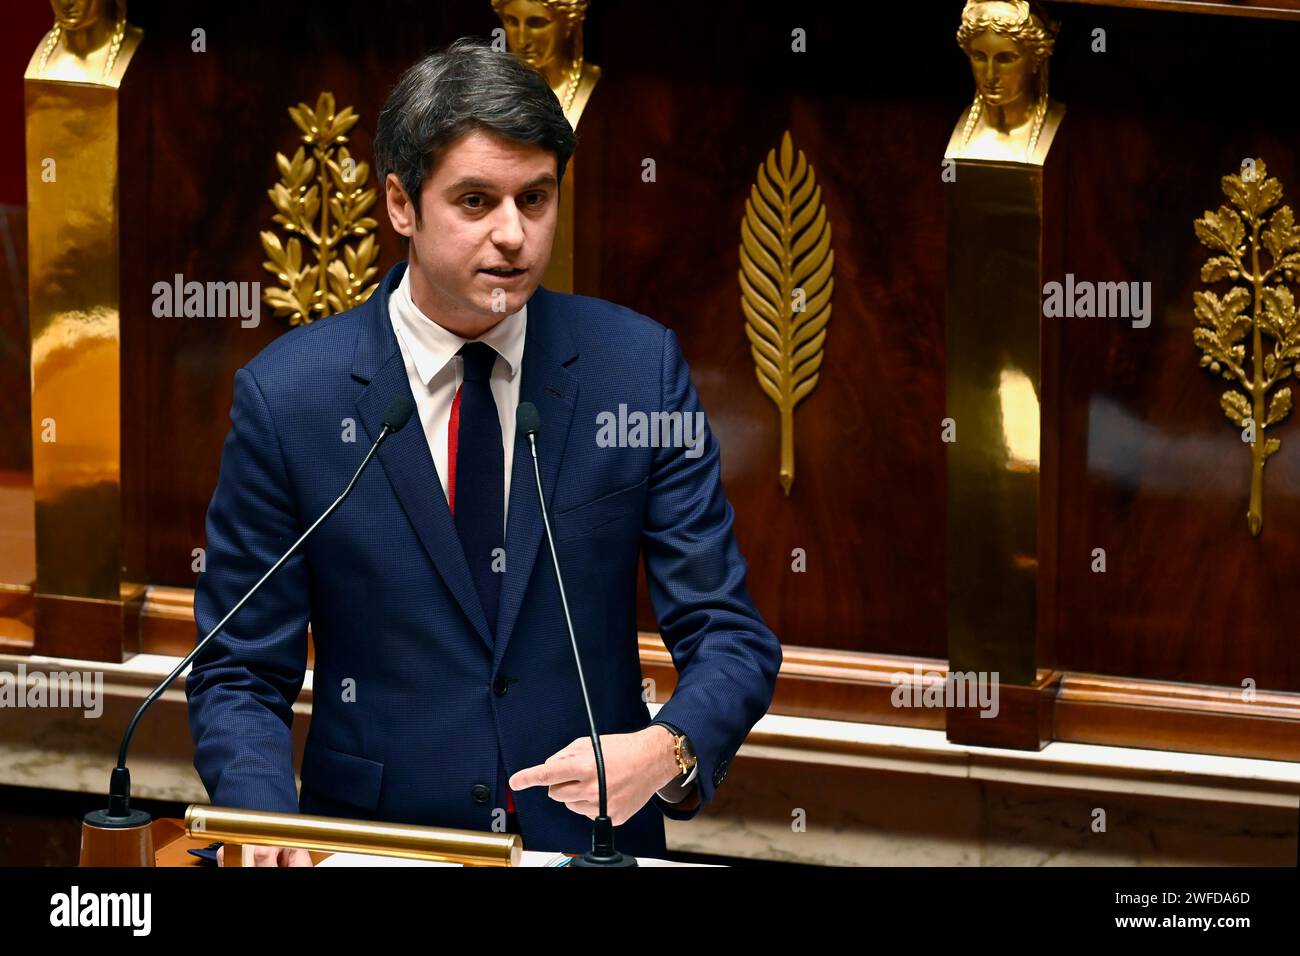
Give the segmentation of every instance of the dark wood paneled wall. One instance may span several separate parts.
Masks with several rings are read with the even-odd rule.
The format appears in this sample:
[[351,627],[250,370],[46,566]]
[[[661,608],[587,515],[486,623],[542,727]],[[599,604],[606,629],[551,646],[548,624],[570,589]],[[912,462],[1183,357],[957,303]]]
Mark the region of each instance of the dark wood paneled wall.
[[[1054,665],[1062,669],[1169,680],[1300,690],[1300,662],[1291,621],[1297,606],[1289,572],[1300,560],[1300,420],[1294,418],[1271,431],[1283,444],[1264,469],[1264,531],[1252,539],[1246,521],[1251,476],[1249,450],[1218,404],[1227,383],[1197,368],[1201,352],[1193,345],[1193,295],[1208,251],[1193,236],[1193,219],[1225,202],[1219,181],[1249,157],[1261,157],[1286,188],[1287,202],[1300,203],[1300,170],[1290,116],[1294,70],[1288,53],[1300,39],[1300,23],[1120,10],[1064,9],[1078,34],[1105,29],[1107,54],[1066,46],[1052,74],[1070,107],[1063,265],[1080,279],[1150,282],[1152,310],[1148,329],[1117,319],[1061,318],[1062,392],[1059,577]],[[1091,571],[1093,548],[1106,549],[1106,574]]]
[[[722,0],[708,5],[595,3],[588,22],[587,52],[605,71],[578,132],[579,291],[627,304],[676,330],[723,451],[724,476],[759,607],[787,644],[944,658],[943,261],[942,150],[972,87],[954,38],[961,2],[913,4],[890,15],[790,4],[788,15]],[[1248,156],[1263,156],[1296,196],[1296,151],[1289,129],[1289,55],[1300,29],[1295,23],[1057,3],[1064,28],[1052,66],[1054,94],[1067,103],[1063,263],[1081,279],[1152,281],[1156,312],[1148,330],[1104,320],[1066,320],[1061,327],[1057,602],[1044,666],[1125,676],[1300,690],[1300,664],[1291,648],[1286,570],[1295,565],[1300,439],[1279,428],[1284,447],[1266,469],[1265,532],[1255,541],[1244,530],[1249,458],[1216,405],[1221,386],[1197,368],[1190,299],[1204,254],[1191,233],[1191,220],[1220,201],[1218,180]],[[329,89],[362,114],[351,149],[369,161],[375,116],[398,72],[427,49],[496,24],[487,4],[380,3],[305,12],[291,5],[223,4],[196,16],[171,4],[135,2],[130,9],[147,34],[131,79],[138,140],[125,167],[137,205],[124,239],[128,423],[128,499],[137,536],[127,551],[132,571],[153,584],[188,587],[227,427],[233,372],[286,328],[267,314],[255,330],[231,320],[153,319],[151,286],[160,279],[267,280],[257,233],[270,225],[274,153],[297,147],[286,107]],[[816,170],[834,234],[836,295],[820,385],[796,412],[797,477],[789,499],[777,484],[778,414],[756,384],[738,300],[738,228],[756,168],[787,128]],[[401,245],[383,221],[381,267],[401,258]],[[1088,570],[1092,547],[1107,548],[1107,575]],[[791,28],[807,30],[809,53],[790,52]],[[207,29],[207,53],[190,52],[193,27]],[[807,550],[808,571],[791,572],[791,549]],[[1107,30],[1107,53],[1091,52],[1091,30]],[[657,183],[641,181],[644,159],[656,160]],[[643,599],[640,624],[653,629],[653,614]]]
[[27,259],[24,98],[21,78],[30,56],[53,18],[47,4],[14,4],[5,10],[4,30],[0,32],[0,64],[4,64],[0,88],[0,208],[0,470],[29,474],[32,466],[30,394],[30,354],[27,315]]
[[[714,17],[646,18],[620,6],[602,37],[609,78],[592,103],[603,124],[591,144],[602,152],[600,255],[601,295],[645,312],[676,330],[722,450],[724,480],[737,513],[736,534],[750,567],[750,587],[769,622],[786,643],[944,657],[944,460],[938,434],[943,411],[943,207],[939,161],[968,84],[953,40],[953,17],[911,11],[889,31],[851,30],[832,14],[805,7],[789,17],[752,16],[752,8],[736,3]],[[789,498],[778,484],[779,428],[777,409],[758,387],[739,303],[739,227],[758,167],[787,131],[815,169],[833,233],[835,295],[820,383],[795,413],[796,477]],[[790,29],[806,29],[809,53],[792,53]],[[644,158],[657,162],[657,183],[641,182]],[[806,550],[807,572],[792,572],[792,550]],[[654,617],[643,603],[641,625],[653,629]]]
[[[612,69],[593,103],[601,155],[600,294],[647,312],[677,329],[723,449],[724,471],[759,605],[787,643],[944,657],[942,601],[944,460],[937,424],[943,413],[943,219],[939,159],[971,84],[953,39],[960,4],[920,4],[866,31],[806,8],[781,25],[736,10],[688,25],[618,9],[600,38]],[[1192,219],[1221,201],[1219,178],[1258,156],[1300,197],[1294,138],[1289,132],[1289,49],[1300,36],[1298,23],[1057,3],[1063,28],[1052,66],[1054,94],[1068,104],[1059,208],[1061,269],[1095,281],[1151,281],[1154,316],[1146,330],[1112,320],[1065,320],[1049,333],[1060,345],[1061,432],[1054,437],[1060,470],[1046,476],[1060,550],[1043,561],[1060,576],[1043,584],[1049,636],[1040,665],[1102,674],[1300,690],[1300,660],[1288,635],[1287,570],[1295,564],[1300,438],[1288,440],[1266,468],[1266,527],[1258,541],[1245,531],[1249,455],[1217,406],[1222,384],[1198,369],[1191,295],[1206,253],[1192,235]],[[776,412],[756,386],[737,299],[738,227],[755,167],[788,127],[817,169],[835,236],[836,296],[821,384],[797,412],[798,473],[790,500],[778,488]],[[810,54],[790,53],[788,28],[807,28]],[[643,184],[638,176],[645,156],[657,160],[659,183]],[[808,548],[809,573],[790,572],[793,547]],[[1107,574],[1090,571],[1094,547],[1107,550]],[[1093,51],[1097,29],[1105,31],[1106,53]],[[641,625],[654,627],[643,603]]]
[[[126,422],[136,423],[140,431],[124,447],[124,456],[132,456],[126,486],[135,537],[127,542],[129,570],[153,584],[193,586],[192,550],[204,544],[204,517],[218,473],[222,443],[228,429],[234,372],[289,327],[264,306],[259,326],[243,329],[239,319],[154,318],[152,285],[178,274],[201,281],[274,281],[264,269],[259,231],[273,227],[267,191],[277,179],[275,152],[291,155],[301,142],[286,109],[303,101],[314,105],[321,90],[332,91],[339,108],[351,106],[362,115],[348,147],[357,159],[372,162],[372,137],[378,111],[400,72],[424,52],[464,34],[485,35],[496,21],[488,5],[386,3],[359,6],[234,3],[207,8],[202,17],[171,3],[131,4],[132,17],[147,35],[131,77],[136,107],[146,115],[146,138],[137,144],[134,168],[124,165],[123,178],[135,177],[147,186],[124,246],[124,352],[129,356]],[[402,247],[382,212],[382,196],[376,209],[382,221],[380,266],[386,268],[403,257]],[[207,53],[191,52],[191,30],[205,28]]]

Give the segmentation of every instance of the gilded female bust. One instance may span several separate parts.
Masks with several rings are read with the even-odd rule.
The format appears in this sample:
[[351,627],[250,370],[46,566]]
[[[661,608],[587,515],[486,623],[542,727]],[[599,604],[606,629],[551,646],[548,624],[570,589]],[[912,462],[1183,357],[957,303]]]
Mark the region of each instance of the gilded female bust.
[[126,0],[50,0],[56,22],[31,57],[25,77],[49,80],[116,87],[120,84],[130,60],[143,35],[139,28],[126,22]]
[[1059,27],[1038,4],[1020,0],[967,0],[957,34],[957,42],[969,59],[976,86],[975,98],[956,125],[946,156],[1042,164],[1064,113],[1064,106],[1048,98],[1048,64]]
[[544,76],[559,100],[570,125],[575,128],[601,72],[599,67],[585,61],[583,53],[583,24],[589,0],[492,0],[492,6],[505,30],[508,48]]

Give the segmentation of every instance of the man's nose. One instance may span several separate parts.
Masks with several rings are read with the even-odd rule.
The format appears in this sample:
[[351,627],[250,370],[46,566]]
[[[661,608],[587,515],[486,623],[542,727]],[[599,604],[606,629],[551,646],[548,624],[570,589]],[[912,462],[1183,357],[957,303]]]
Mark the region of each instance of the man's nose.
[[514,203],[500,203],[498,207],[498,214],[495,219],[491,237],[495,245],[510,248],[517,248],[522,244],[524,237],[521,214]]

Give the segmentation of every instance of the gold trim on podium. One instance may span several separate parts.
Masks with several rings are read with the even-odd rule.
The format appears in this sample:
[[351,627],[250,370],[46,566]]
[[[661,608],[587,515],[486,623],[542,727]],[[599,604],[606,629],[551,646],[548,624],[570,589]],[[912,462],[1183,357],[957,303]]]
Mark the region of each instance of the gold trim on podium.
[[184,817],[185,835],[224,841],[226,866],[240,866],[240,854],[231,851],[240,844],[292,847],[329,852],[350,852],[478,866],[520,866],[524,849],[520,835],[348,819],[312,815],[261,811],[190,804]]

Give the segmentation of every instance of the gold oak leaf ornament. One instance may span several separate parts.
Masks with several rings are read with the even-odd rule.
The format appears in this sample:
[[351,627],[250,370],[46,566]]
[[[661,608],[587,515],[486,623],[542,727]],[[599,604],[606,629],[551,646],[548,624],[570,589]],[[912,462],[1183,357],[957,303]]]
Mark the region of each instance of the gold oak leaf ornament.
[[[312,153],[309,158],[301,145],[291,159],[278,152],[275,159],[282,179],[267,192],[277,212],[272,218],[290,237],[284,246],[272,230],[259,233],[268,260],[262,265],[279,280],[279,287],[268,287],[263,297],[279,317],[287,316],[291,325],[303,324],[353,307],[365,301],[379,284],[371,281],[377,273],[376,220],[365,215],[376,199],[376,190],[363,188],[369,174],[368,163],[354,161],[346,147],[347,134],[360,118],[349,106],[336,113],[333,93],[321,92],[314,110],[304,102],[287,110]],[[304,266],[302,239],[313,247],[315,264]]]
[[[1283,421],[1292,410],[1292,391],[1288,385],[1269,392],[1281,381],[1295,373],[1295,364],[1300,357],[1300,330],[1293,293],[1288,285],[1300,270],[1300,236],[1290,206],[1279,207],[1283,189],[1277,178],[1268,178],[1263,160],[1244,162],[1241,174],[1222,177],[1222,189],[1230,202],[1194,221],[1196,238],[1215,253],[1201,268],[1202,282],[1230,284],[1222,298],[1212,291],[1195,291],[1195,343],[1202,351],[1201,366],[1235,384],[1219,400],[1224,412],[1250,443],[1252,478],[1247,523],[1252,536],[1262,529],[1262,487],[1264,462],[1281,448],[1278,438],[1263,439],[1265,430]],[[1266,351],[1265,336],[1273,343]]]
[[831,311],[833,252],[831,248],[831,229],[814,171],[800,150],[796,161],[790,133],[785,131],[778,151],[770,150],[764,164],[760,164],[741,225],[740,270],[741,303],[759,386],[779,408],[781,433],[779,482],[788,497],[795,476],[793,424],[794,409],[817,385]]

